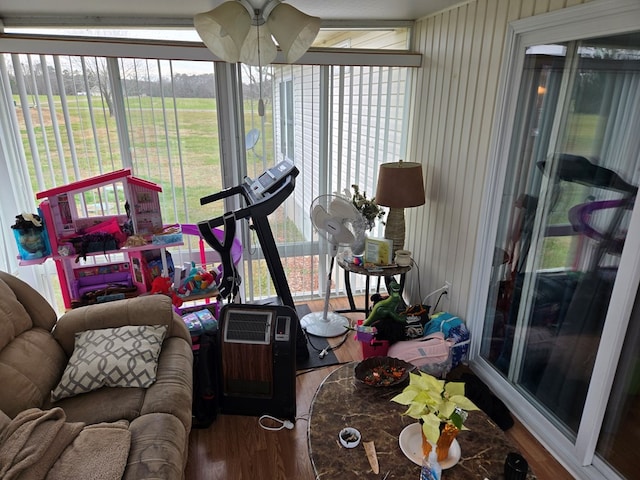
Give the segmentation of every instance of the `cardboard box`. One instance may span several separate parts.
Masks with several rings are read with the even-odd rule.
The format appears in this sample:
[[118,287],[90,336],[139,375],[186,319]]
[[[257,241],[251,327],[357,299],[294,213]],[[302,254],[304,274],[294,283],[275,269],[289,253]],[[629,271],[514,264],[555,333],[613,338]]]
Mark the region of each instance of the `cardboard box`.
[[367,237],[365,241],[365,250],[364,259],[365,263],[372,263],[378,265],[388,265],[392,264],[393,258],[393,241],[389,239],[369,237]]

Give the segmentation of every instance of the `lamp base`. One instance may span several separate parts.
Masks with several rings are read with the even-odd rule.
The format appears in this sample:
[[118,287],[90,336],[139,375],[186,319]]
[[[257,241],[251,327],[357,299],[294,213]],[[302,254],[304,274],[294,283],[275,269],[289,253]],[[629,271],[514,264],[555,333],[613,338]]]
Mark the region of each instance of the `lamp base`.
[[395,251],[404,249],[405,231],[405,225],[404,208],[395,208],[391,207],[387,216],[385,231],[384,234],[385,238],[393,241],[393,253],[397,252]]

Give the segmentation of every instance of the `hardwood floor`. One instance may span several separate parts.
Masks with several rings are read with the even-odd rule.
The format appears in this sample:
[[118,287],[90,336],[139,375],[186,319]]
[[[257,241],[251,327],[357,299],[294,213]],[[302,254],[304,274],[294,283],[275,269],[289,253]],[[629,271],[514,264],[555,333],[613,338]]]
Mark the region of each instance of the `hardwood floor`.
[[[209,429],[193,429],[190,436],[188,461],[186,471],[186,480],[315,480],[308,453],[307,434],[307,417],[313,397],[322,380],[338,366],[332,366],[297,375],[297,419],[292,430],[269,431],[261,428],[258,423],[258,417],[251,417],[232,415],[220,415]],[[517,420],[516,425],[508,431],[507,435],[528,461],[539,480],[569,480],[573,478],[535,439]],[[340,362],[358,361],[363,359],[359,343],[350,337],[335,353]],[[332,309],[349,308],[346,299],[332,300]],[[322,301],[307,302],[312,311],[322,311]],[[362,318],[363,314],[347,314],[353,321]]]

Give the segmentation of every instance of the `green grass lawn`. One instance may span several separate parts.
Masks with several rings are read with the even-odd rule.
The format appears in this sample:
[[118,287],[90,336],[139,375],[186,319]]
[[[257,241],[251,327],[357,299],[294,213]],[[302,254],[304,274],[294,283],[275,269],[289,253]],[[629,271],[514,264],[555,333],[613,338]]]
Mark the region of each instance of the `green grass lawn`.
[[[192,222],[222,214],[223,206],[221,202],[211,205],[200,206],[200,198],[222,190],[218,129],[217,104],[215,99],[187,98],[165,99],[142,96],[126,98],[125,105],[131,157],[135,175],[163,186],[162,209],[170,222]],[[21,109],[16,109],[22,126],[22,133],[33,190],[36,192],[64,184],[63,165],[68,173],[69,181],[74,181],[74,154],[77,159],[79,178],[86,178],[122,168],[123,162],[115,116],[110,115],[107,106],[99,96],[81,96],[67,98],[70,122],[67,130],[60,97],[54,97],[54,108],[60,135],[56,138],[52,112],[45,96],[31,97],[33,107],[39,103],[41,112],[36,108],[30,109],[37,150],[37,158],[30,148],[28,135]],[[271,112],[267,109],[264,125],[265,151],[270,152],[273,146],[273,127],[270,120]],[[253,154],[247,157],[249,172],[265,170],[262,162]],[[248,127],[256,124],[256,119],[251,118],[251,100],[247,100],[245,121]],[[38,182],[35,172],[37,162],[45,173],[42,187]],[[274,155],[263,155],[263,142],[258,142],[254,150],[269,161]],[[62,155],[57,151],[57,140],[62,143]],[[88,198],[87,203],[97,202],[97,198]],[[72,154],[71,138],[76,148]]]
[[[218,130],[217,104],[215,99],[186,98],[166,99],[147,97],[127,97],[125,105],[130,151],[135,175],[163,186],[161,201],[164,223],[193,223],[222,215],[225,207],[223,201],[200,206],[200,199],[223,189],[221,172]],[[100,96],[67,97],[70,123],[67,129],[60,98],[54,97],[54,107],[59,135],[56,139],[56,126],[46,96],[31,99],[30,117],[35,137],[36,154],[31,150],[22,108],[16,109],[21,126],[28,166],[34,192],[49,189],[66,183],[63,176],[63,165],[67,172],[69,182],[90,177],[122,168],[123,162],[115,116],[110,115]],[[271,102],[267,102],[264,120],[250,116],[256,109],[248,99],[245,106],[245,122],[247,130],[258,126],[262,134],[253,151],[247,157],[247,171],[252,177],[273,163],[273,126],[271,120]],[[304,240],[295,223],[280,215],[274,215],[270,222],[278,243]],[[100,201],[114,205],[118,203],[112,190],[101,193],[102,199],[91,193],[84,196],[86,204],[100,211]],[[254,268],[254,283],[262,291],[269,289],[270,278],[264,265],[257,262]],[[44,174],[41,185],[35,173],[38,163]],[[299,271],[298,265],[285,265],[285,269]],[[57,142],[62,143],[62,153],[58,153]],[[77,161],[77,175],[74,170],[74,154]],[[39,103],[40,112],[35,106]]]

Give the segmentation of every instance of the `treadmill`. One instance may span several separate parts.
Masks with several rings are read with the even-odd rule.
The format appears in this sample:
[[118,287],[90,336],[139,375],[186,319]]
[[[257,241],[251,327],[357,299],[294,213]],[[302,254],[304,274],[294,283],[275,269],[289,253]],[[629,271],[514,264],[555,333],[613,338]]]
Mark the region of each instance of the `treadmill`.
[[[222,256],[223,274],[219,289],[223,298],[237,289],[237,280],[231,259],[230,251],[235,234],[235,224],[237,220],[250,218],[263,252],[279,301],[283,305],[290,307],[295,312],[295,306],[269,222],[267,217],[287,199],[295,188],[295,179],[300,172],[291,161],[285,160],[268,169],[254,180],[248,177],[240,184],[200,199],[201,206],[236,195],[243,197],[245,206],[212,219],[199,222],[197,226],[203,239]],[[298,328],[296,328],[296,360],[306,360],[309,356],[306,340],[298,318]],[[221,241],[213,234],[212,229],[224,225],[225,238]]]

